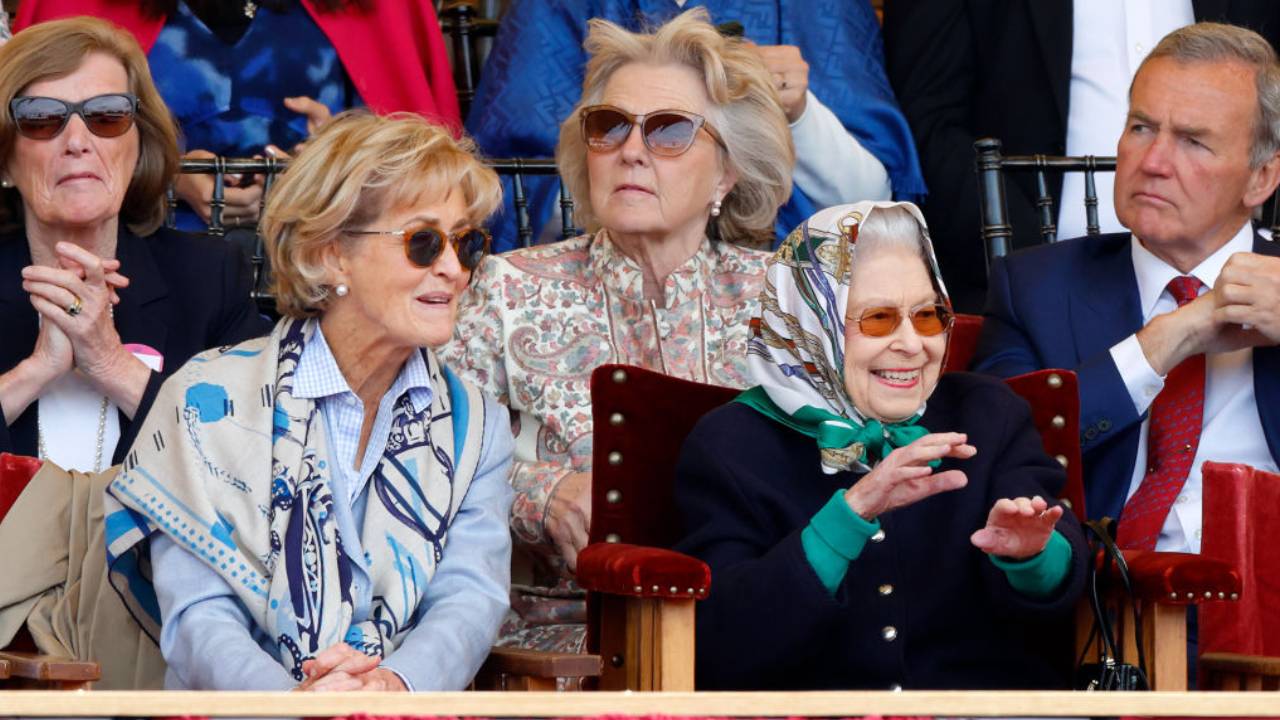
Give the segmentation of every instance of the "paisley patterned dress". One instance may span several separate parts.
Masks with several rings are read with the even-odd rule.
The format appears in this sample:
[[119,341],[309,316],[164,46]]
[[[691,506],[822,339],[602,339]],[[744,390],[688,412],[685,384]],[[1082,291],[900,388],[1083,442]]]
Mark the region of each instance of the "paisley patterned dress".
[[591,370],[604,363],[621,362],[654,369],[677,377],[733,387],[747,387],[748,320],[756,314],[768,253],[706,240],[697,253],[665,278],[662,302],[644,299],[642,270],[602,232],[486,258],[463,299],[453,341],[439,352],[450,367],[510,408],[516,444],[512,481],[516,496],[510,519],[514,543],[534,560],[532,585],[513,585],[512,614],[504,628],[501,644],[566,651],[581,650],[585,607],[544,527],[548,501],[559,480],[572,473],[591,471],[592,427],[589,385]]

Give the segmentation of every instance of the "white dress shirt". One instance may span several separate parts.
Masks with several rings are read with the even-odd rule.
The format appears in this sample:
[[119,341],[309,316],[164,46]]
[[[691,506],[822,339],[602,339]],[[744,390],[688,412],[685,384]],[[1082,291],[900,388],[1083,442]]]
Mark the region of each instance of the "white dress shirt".
[[[1203,426],[1189,475],[1162,528],[1156,550],[1199,553],[1201,545],[1202,462],[1209,461],[1246,463],[1260,469],[1277,473],[1277,464],[1268,449],[1255,398],[1252,348],[1230,352],[1207,355]],[[1134,236],[1131,250],[1145,327],[1155,316],[1173,311],[1178,305],[1165,286],[1181,273],[1150,252]],[[1146,412],[1166,381],[1154,371],[1144,355],[1135,334],[1111,347],[1111,355],[1139,414]],[[1232,254],[1253,251],[1253,230],[1248,223],[1226,244],[1189,273],[1203,283],[1201,294],[1213,287],[1221,270]],[[1143,418],[1133,472],[1126,500],[1138,489],[1145,475],[1150,418]]]
[[[1191,0],[1073,0],[1073,41],[1067,125],[1066,150],[1068,155],[1115,155],[1128,111],[1128,91],[1132,79],[1142,61],[1156,44],[1169,32],[1195,22]],[[1083,173],[1066,173],[1059,203],[1058,238],[1066,239],[1086,235]],[[1100,173],[1095,176],[1101,233],[1125,231],[1115,216],[1113,197],[1113,173]]]

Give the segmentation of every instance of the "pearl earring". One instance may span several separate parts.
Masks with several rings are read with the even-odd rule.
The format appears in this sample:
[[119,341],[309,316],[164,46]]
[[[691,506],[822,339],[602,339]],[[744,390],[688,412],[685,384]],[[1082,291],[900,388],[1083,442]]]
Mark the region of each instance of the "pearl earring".
[[349,292],[349,288],[346,284],[338,283],[334,289],[334,293],[339,297],[345,297]]
[[722,201],[718,199],[713,202],[710,214],[713,217],[718,217],[721,213]]
[[4,179],[0,179],[0,188],[10,188],[14,187],[13,182],[7,178],[2,178]]

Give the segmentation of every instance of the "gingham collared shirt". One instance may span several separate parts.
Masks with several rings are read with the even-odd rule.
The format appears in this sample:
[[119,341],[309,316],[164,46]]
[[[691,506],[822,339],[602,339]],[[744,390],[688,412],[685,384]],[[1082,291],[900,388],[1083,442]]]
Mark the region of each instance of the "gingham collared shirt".
[[364,404],[351,389],[338,366],[318,323],[314,335],[304,349],[295,372],[293,393],[294,397],[315,399],[324,419],[330,447],[330,459],[338,469],[333,480],[342,493],[334,492],[353,503],[382,457],[390,433],[392,413],[396,402],[407,392],[415,411],[420,413],[429,408],[434,397],[422,352],[412,352],[388,392],[384,394],[377,409],[373,428],[363,456],[357,466],[355,461],[364,415]]

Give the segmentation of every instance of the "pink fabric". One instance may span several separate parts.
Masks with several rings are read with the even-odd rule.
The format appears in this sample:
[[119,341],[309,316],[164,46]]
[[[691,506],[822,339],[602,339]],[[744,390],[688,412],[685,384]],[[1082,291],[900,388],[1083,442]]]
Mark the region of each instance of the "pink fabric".
[[[318,12],[311,0],[302,0],[304,6],[331,42],[364,102],[377,113],[404,111],[422,114],[448,127],[458,134],[461,127],[460,112],[448,57],[433,6],[426,0],[397,0],[393,2],[375,2],[365,11]],[[70,16],[91,15],[109,20],[132,32],[145,53],[153,46],[165,22],[165,18],[144,16],[136,0],[24,0],[20,4],[12,28],[17,31],[37,23]]]
[[[1117,545],[1127,549],[1154,549],[1161,530],[1174,501],[1183,488],[1191,468],[1203,426],[1203,411],[1205,388],[1205,356],[1201,354],[1187,358],[1169,372],[1164,387],[1151,406],[1148,448],[1148,470],[1137,491],[1125,504],[1117,531]],[[1196,298],[1201,282],[1194,277],[1182,276],[1170,281],[1168,288],[1180,307]]]

